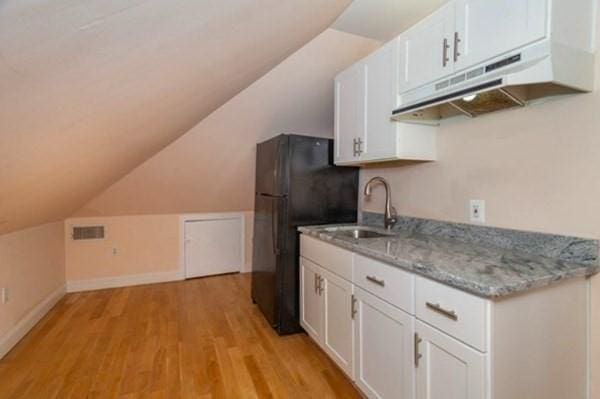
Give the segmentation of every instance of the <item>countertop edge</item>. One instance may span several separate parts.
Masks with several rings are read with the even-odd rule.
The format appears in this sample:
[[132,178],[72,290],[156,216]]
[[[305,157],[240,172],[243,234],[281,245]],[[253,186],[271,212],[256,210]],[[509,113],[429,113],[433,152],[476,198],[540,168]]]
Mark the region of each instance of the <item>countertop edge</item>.
[[533,280],[524,278],[523,283],[508,285],[501,287],[492,287],[483,285],[476,282],[462,282],[453,275],[444,273],[433,273],[423,268],[419,268],[418,264],[399,261],[376,251],[372,251],[364,247],[357,245],[351,244],[343,240],[338,239],[330,234],[315,230],[325,226],[306,226],[297,228],[302,233],[325,242],[330,243],[346,250],[363,255],[418,275],[483,298],[493,300],[517,295],[528,291],[550,286],[568,279],[589,277],[595,274],[599,271],[599,266],[581,265],[581,267],[565,272],[554,275],[541,278],[537,278]]

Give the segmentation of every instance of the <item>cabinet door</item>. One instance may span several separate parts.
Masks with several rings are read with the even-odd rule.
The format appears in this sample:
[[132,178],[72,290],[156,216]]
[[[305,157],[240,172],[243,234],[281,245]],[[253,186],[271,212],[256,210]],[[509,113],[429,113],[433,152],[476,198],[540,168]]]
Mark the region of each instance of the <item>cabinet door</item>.
[[381,300],[359,288],[355,287],[356,310],[355,325],[356,365],[355,369],[356,377],[355,382],[363,392],[370,398],[389,399],[410,399],[414,397],[414,374],[413,357],[414,317]]
[[485,355],[459,342],[437,330],[417,320],[416,325],[416,334],[418,354],[421,356],[418,362],[416,383],[417,399],[483,399],[487,397],[485,387]]
[[335,134],[335,163],[345,163],[358,162],[358,155],[355,151],[355,140],[359,140],[364,141],[365,109],[365,70],[363,62],[359,62],[338,75],[335,80],[335,124],[334,128]]
[[352,378],[354,377],[353,368],[354,363],[353,330],[354,323],[352,312],[352,293],[353,287],[351,283],[328,271],[322,270],[321,274],[323,291],[322,292],[324,303],[324,315],[323,348],[329,355],[334,362]]
[[312,338],[320,344],[322,340],[323,322],[323,302],[321,293],[319,287],[320,268],[316,265],[301,256],[300,261],[300,282],[301,286],[300,293],[300,302],[301,324],[302,326]]
[[469,67],[546,37],[547,27],[548,0],[458,0],[456,7],[456,34],[452,36],[453,46],[452,58],[455,62],[455,70]]
[[434,81],[453,72],[452,51],[452,42],[454,34],[455,22],[454,2],[452,2],[437,11],[411,29],[400,35],[399,68],[399,92],[401,93]]
[[361,161],[378,160],[396,157],[396,136],[397,122],[391,122],[391,114],[396,105],[397,87],[397,77],[395,65],[398,44],[398,40],[393,40],[371,55],[365,60],[366,88],[366,118],[364,143],[362,147]]

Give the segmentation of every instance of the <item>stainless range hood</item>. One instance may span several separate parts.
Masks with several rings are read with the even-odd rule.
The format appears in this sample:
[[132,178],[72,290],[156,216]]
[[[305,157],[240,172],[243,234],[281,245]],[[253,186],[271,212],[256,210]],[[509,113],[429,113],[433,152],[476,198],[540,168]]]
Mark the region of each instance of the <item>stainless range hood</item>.
[[439,124],[440,119],[458,115],[473,117],[509,108],[526,106],[530,100],[555,95],[591,91],[593,87],[593,54],[568,48],[547,46],[534,46],[483,65],[475,67],[400,95],[400,106],[392,112],[392,119],[397,121],[430,124]]

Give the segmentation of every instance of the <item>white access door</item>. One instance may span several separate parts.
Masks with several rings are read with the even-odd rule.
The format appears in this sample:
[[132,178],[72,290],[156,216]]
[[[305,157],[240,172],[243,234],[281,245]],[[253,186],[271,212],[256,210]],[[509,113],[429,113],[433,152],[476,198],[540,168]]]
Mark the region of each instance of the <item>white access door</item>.
[[452,56],[455,63],[455,71],[470,67],[496,56],[508,53],[512,50],[547,37],[548,15],[548,0],[458,0],[456,8],[456,31],[453,40],[453,47]]
[[190,278],[237,272],[240,272],[243,260],[242,244],[243,232],[243,223],[241,217],[231,217],[189,221],[185,221],[185,278]]

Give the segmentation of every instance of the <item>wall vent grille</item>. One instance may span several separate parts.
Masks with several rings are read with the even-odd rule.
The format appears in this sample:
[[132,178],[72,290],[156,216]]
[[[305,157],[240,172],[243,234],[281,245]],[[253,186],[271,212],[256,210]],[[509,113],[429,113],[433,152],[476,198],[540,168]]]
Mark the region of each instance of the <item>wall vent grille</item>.
[[73,240],[81,240],[100,239],[104,239],[105,235],[105,231],[104,226],[73,226],[72,236]]

